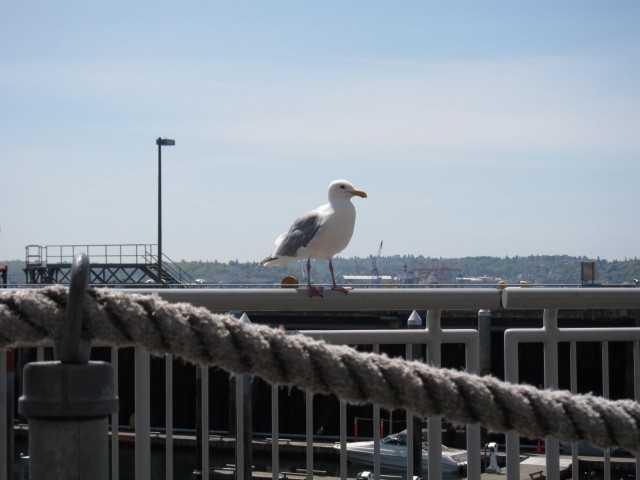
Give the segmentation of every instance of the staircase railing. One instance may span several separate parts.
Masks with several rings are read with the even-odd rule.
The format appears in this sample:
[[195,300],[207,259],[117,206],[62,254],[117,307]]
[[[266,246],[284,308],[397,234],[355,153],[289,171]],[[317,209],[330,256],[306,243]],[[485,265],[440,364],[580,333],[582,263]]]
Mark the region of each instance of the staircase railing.
[[[145,266],[150,275],[157,279],[157,268],[158,260],[156,244],[99,244],[95,245],[30,245],[26,247],[26,267],[44,267],[48,265],[70,265],[78,254],[84,253],[92,259],[92,265],[130,265]],[[162,283],[169,285],[195,283],[195,279],[165,254],[162,254],[163,274]]]

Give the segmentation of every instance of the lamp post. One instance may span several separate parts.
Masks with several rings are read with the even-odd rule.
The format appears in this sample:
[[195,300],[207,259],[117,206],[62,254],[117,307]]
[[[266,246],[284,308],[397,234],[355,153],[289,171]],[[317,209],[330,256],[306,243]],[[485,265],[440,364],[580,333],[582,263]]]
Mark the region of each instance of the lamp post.
[[158,268],[157,266],[158,283],[163,283],[162,278],[162,217],[161,213],[162,209],[161,182],[161,152],[162,146],[175,146],[175,140],[158,137],[156,141],[158,148],[158,249],[157,253],[158,257]]

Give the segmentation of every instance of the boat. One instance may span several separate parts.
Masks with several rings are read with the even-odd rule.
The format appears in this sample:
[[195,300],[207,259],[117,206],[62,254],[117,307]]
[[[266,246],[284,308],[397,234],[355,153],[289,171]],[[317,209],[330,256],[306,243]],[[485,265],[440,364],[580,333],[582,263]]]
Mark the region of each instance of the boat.
[[[407,430],[389,435],[380,440],[380,468],[391,471],[407,471]],[[374,441],[360,441],[346,443],[347,460],[355,465],[372,468],[374,463]],[[447,447],[442,445],[442,473],[461,473],[466,470],[467,460],[467,451]],[[428,454],[426,430],[423,430],[422,461],[422,467],[424,471],[428,471]],[[334,448],[340,449],[340,443],[335,443]]]

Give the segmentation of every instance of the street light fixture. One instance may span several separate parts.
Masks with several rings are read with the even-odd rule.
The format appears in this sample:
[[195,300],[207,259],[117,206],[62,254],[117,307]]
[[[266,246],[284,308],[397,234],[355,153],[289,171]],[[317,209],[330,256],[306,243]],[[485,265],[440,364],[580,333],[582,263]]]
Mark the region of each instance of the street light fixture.
[[163,284],[162,276],[163,278],[162,269],[162,217],[161,213],[162,209],[161,182],[161,152],[162,146],[175,146],[175,140],[164,138],[165,139],[159,137],[156,141],[158,148],[158,252],[157,250],[158,258],[158,268],[157,266],[158,283]]

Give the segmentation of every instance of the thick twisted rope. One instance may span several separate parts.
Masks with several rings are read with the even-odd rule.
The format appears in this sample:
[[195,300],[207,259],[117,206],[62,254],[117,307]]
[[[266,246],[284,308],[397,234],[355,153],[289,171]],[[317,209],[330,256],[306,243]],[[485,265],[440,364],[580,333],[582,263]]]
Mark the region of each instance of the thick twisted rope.
[[[332,394],[350,403],[374,403],[389,409],[404,408],[423,418],[440,415],[457,424],[479,423],[495,433],[515,430],[528,438],[541,438],[549,434],[567,443],[585,439],[593,445],[604,448],[618,446],[631,450],[640,450],[640,404],[629,400],[612,401],[590,395],[573,395],[569,392],[540,390],[530,386],[509,384],[490,377],[480,377],[454,370],[434,368],[422,363],[359,352],[347,346],[332,345],[300,335],[288,335],[281,330],[259,325],[247,325],[230,315],[216,314],[188,304],[168,303],[155,296],[127,294],[111,289],[88,289],[85,300],[83,336],[93,341],[118,346],[141,346],[152,354],[177,356],[191,362],[215,365],[235,374],[254,374],[272,384],[293,386],[316,393]],[[21,344],[43,344],[61,335],[68,290],[60,285],[36,290],[7,291],[0,293],[0,347]]]

